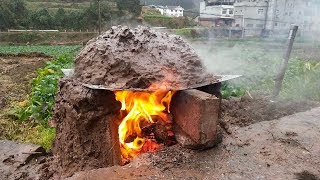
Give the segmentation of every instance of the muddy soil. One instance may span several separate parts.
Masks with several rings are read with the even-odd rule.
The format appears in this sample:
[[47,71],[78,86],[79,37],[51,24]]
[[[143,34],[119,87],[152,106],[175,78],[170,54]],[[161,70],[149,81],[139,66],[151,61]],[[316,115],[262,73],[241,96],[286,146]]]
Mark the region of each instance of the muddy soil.
[[222,111],[221,118],[221,126],[227,129],[231,126],[244,127],[256,123],[264,121],[268,121],[276,119],[296,113],[306,111],[312,108],[320,106],[320,103],[318,102],[303,100],[293,100],[295,99],[287,100],[280,100],[276,102],[270,101],[270,98],[262,94],[256,94],[251,96],[251,97],[247,95],[243,97],[239,98],[231,98],[227,100],[222,100],[222,104],[221,107]]
[[233,131],[231,135],[225,135],[223,142],[216,147],[212,149],[204,151],[192,151],[182,148],[177,145],[157,152],[141,155],[130,164],[121,167],[117,166],[76,173],[70,180],[99,180],[108,177],[111,179],[196,179],[228,180],[233,179],[300,179],[319,180],[320,174],[320,160],[319,156],[320,148],[318,141],[320,122],[318,118],[320,114],[320,108],[315,108],[310,111],[299,113],[276,120],[256,123],[245,127],[241,127]]
[[[109,177],[112,179],[199,179],[233,179],[239,177],[254,179],[259,176],[259,168],[264,169],[263,177],[286,178],[301,178],[307,175],[318,178],[320,172],[315,168],[302,168],[305,167],[318,167],[317,164],[320,160],[317,157],[318,146],[311,146],[316,139],[305,141],[310,136],[316,137],[317,132],[315,128],[307,134],[303,135],[304,130],[320,124],[316,122],[316,117],[320,115],[318,110],[311,113],[310,118],[306,115],[302,114],[297,119],[286,117],[286,120],[282,122],[278,118],[291,115],[298,112],[305,111],[320,105],[319,103],[307,101],[298,101],[290,100],[273,103],[266,97],[262,95],[254,95],[253,97],[233,98],[222,102],[222,119],[221,125],[225,128],[227,133],[224,133],[223,142],[216,147],[206,151],[194,151],[183,148],[178,145],[163,148],[155,153],[150,153],[144,154],[133,160],[130,164],[121,167],[117,166],[89,171],[82,172],[75,175],[70,179],[103,179],[103,177]],[[308,166],[302,162],[296,167],[287,171],[285,169],[293,165],[297,159],[303,159],[308,160]],[[287,172],[283,174],[275,173],[279,166],[282,166],[281,172]],[[300,151],[310,151],[310,155],[305,155]],[[274,143],[278,149],[277,151],[273,150]],[[287,151],[292,152],[289,156],[285,155]],[[296,155],[295,160],[288,157]]]
[[154,31],[146,27],[140,27],[133,29],[123,26],[115,26],[100,36],[88,42],[79,54],[76,60],[75,67],[75,79],[83,83],[94,85],[101,85],[107,88],[116,89],[130,89],[135,88],[156,90],[160,89],[169,90],[174,90],[183,89],[209,81],[216,82],[216,78],[212,75],[205,72],[205,69],[199,57],[190,45],[178,36],[168,34]]
[[36,53],[32,54],[7,55],[1,55],[0,58],[0,111],[9,105],[9,102],[16,101],[20,101],[24,100],[31,90],[31,82],[32,78],[35,78],[37,73],[37,69],[44,66],[45,62],[49,60],[49,57],[45,55]]
[[[45,173],[51,158],[49,154],[45,152],[45,149],[37,145],[31,144],[24,144],[10,141],[6,140],[0,140],[0,179],[40,179],[40,174],[46,174],[47,177],[50,176],[50,173]],[[46,179],[43,175],[42,178]]]

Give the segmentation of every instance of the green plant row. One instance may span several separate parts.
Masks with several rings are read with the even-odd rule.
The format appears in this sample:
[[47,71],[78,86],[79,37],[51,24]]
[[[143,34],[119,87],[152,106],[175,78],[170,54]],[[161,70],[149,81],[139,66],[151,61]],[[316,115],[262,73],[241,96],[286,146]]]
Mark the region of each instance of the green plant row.
[[69,55],[63,55],[47,63],[45,67],[38,70],[38,76],[32,82],[32,91],[30,97],[25,101],[20,103],[16,111],[16,114],[19,120],[31,120],[41,124],[46,125],[49,118],[51,117],[54,104],[55,97],[58,87],[58,81],[63,75],[61,69],[71,67],[73,64],[73,56]]
[[67,54],[74,53],[80,49],[82,47],[79,45],[72,45],[68,46],[56,45],[45,46],[33,45],[23,45],[19,46],[13,45],[15,46],[5,45],[1,45],[0,48],[0,54],[13,54],[26,53],[30,53],[34,52],[43,53],[50,56],[56,57],[61,55],[62,54]]

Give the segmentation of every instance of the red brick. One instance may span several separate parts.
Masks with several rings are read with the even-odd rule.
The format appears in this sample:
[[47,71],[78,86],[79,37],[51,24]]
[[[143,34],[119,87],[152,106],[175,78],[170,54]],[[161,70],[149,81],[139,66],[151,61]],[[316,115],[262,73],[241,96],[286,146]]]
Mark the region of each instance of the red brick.
[[175,132],[177,140],[182,146],[187,147],[193,149],[202,149],[212,147],[216,144],[217,136],[217,129],[220,107],[220,100],[214,95],[194,89],[191,90],[186,90],[177,92],[172,99],[171,110],[175,123]]

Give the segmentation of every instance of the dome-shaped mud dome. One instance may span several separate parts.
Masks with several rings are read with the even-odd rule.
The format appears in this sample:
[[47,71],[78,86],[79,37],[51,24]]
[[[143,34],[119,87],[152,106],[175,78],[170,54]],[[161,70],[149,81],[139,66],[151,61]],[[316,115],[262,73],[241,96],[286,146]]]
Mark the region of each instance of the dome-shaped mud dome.
[[133,29],[121,26],[116,26],[96,38],[89,41],[79,54],[76,60],[75,71],[75,78],[82,83],[92,85],[98,85],[110,89],[146,89],[151,90],[155,89],[174,90],[185,89],[199,86],[204,83],[209,84],[215,83],[216,79],[213,75],[206,73],[199,57],[188,43],[183,40],[178,36],[160,32],[156,32],[146,27],[140,27]]

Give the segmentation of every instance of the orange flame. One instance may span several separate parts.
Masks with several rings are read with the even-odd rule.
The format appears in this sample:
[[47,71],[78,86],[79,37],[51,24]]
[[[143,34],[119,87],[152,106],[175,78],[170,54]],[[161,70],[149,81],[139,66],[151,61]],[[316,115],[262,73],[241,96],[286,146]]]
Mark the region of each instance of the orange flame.
[[141,124],[145,123],[155,123],[154,117],[156,116],[159,117],[166,122],[170,122],[171,121],[168,117],[170,103],[173,93],[172,91],[165,91],[160,90],[153,92],[143,92],[121,91],[115,91],[116,100],[120,101],[122,105],[121,111],[128,114],[123,118],[118,130],[122,156],[123,159],[126,160],[133,158],[146,149],[147,151],[151,151],[160,147],[156,142],[148,140],[143,134]]

